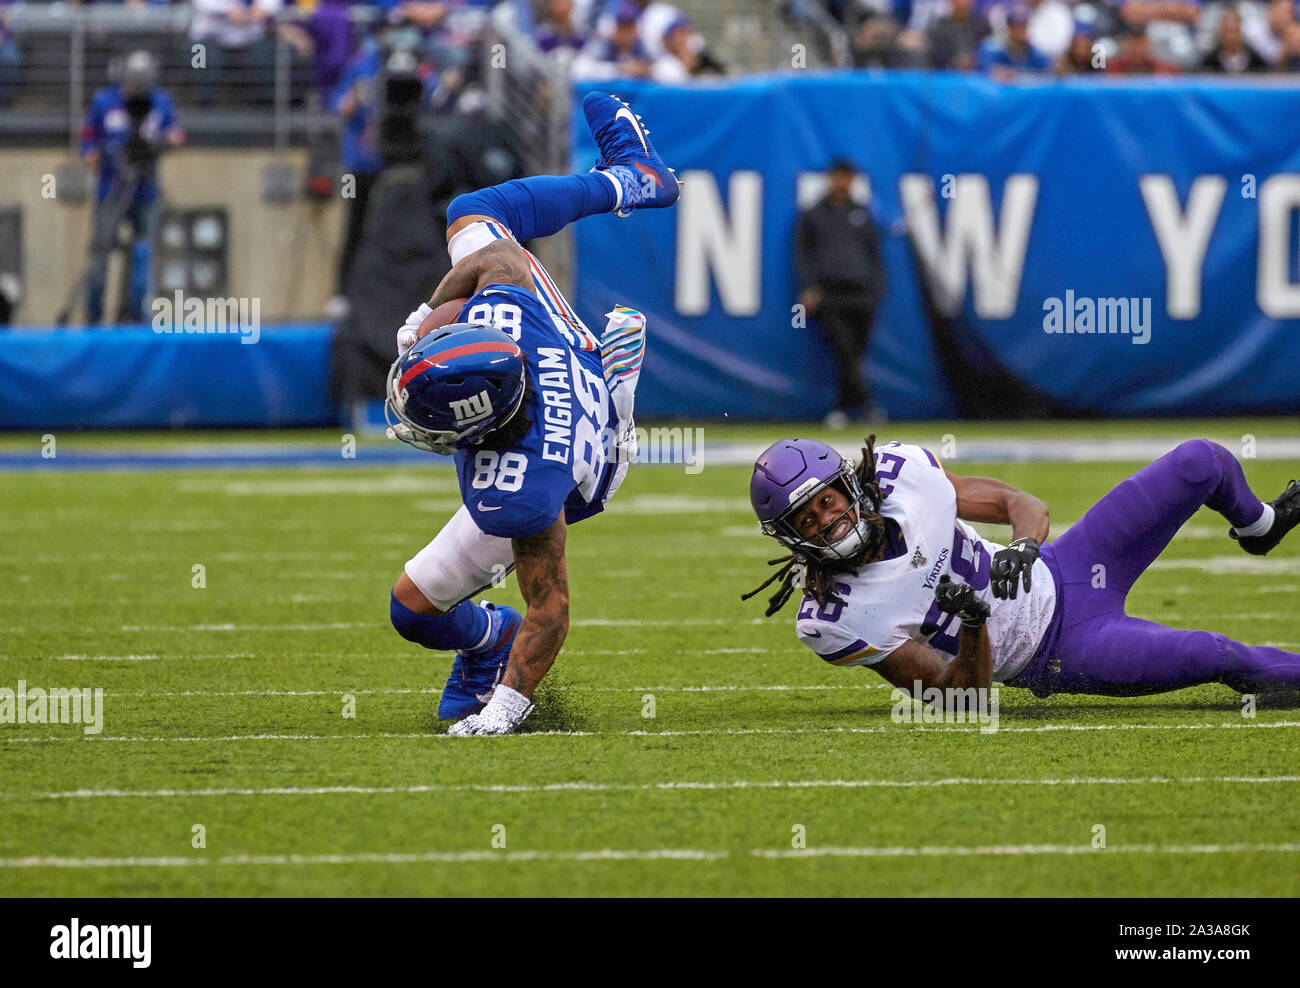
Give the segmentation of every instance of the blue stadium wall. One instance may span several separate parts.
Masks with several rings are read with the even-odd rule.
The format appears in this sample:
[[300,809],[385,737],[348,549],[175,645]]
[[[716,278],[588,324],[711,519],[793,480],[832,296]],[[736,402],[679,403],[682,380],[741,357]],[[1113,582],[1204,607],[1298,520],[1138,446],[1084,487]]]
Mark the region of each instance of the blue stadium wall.
[[[1297,219],[1300,215],[1300,148],[1295,121],[1297,87],[1189,81],[1050,80],[1003,86],[978,77],[919,73],[800,74],[681,88],[620,82],[686,184],[677,209],[589,219],[577,226],[574,302],[593,329],[614,304],[632,304],[649,316],[650,344],[637,403],[642,417],[812,418],[830,408],[828,356],[812,325],[798,325],[792,255],[797,191],[838,155],[854,158],[865,174],[884,252],[888,288],[864,368],[879,403],[894,417],[1285,413],[1300,410],[1300,271],[1297,267]],[[231,337],[157,336],[147,329],[106,332],[0,332],[0,428],[316,425],[336,420],[328,395],[329,326],[265,327],[256,345]],[[1130,333],[1046,332],[1044,305],[1122,298],[1150,311],[1146,343]],[[597,154],[580,112],[574,112],[574,168],[586,170]]]
[[120,328],[90,331],[0,331],[0,428],[19,429],[251,427],[294,427],[333,424],[339,412],[329,399],[331,327],[317,324],[265,327],[254,344],[237,335],[156,334],[151,328]]
[[[821,416],[830,406],[826,352],[813,328],[798,326],[792,253],[797,188],[839,155],[857,161],[869,181],[871,207],[882,239],[888,286],[865,365],[877,401],[897,417],[1202,414],[1300,410],[1300,277],[1296,263],[1296,219],[1300,211],[1300,145],[1295,124],[1296,85],[1264,87],[1200,80],[1051,80],[1004,85],[967,75],[863,72],[848,74],[801,74],[690,88],[619,84],[685,182],[677,209],[585,221],[577,230],[575,303],[591,326],[616,302],[642,308],[649,317],[650,341],[637,407],[645,414],[780,418]],[[1148,333],[1046,332],[1044,319],[1056,310],[1051,329],[1082,328],[1088,300],[1122,298],[1149,314]],[[573,123],[575,169],[589,167],[597,154],[580,112]]]

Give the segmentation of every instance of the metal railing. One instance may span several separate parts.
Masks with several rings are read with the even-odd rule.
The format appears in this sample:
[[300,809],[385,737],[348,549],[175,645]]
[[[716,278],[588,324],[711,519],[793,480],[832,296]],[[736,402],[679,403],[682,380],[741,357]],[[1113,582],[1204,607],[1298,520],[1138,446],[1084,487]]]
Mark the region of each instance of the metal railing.
[[[0,136],[6,143],[51,144],[65,137],[74,144],[91,95],[108,81],[110,61],[138,48],[153,52],[159,66],[159,84],[169,91],[184,114],[192,141],[202,144],[284,144],[331,125],[313,88],[311,55],[299,52],[280,32],[280,25],[300,23],[308,16],[291,8],[266,28],[265,36],[241,48],[222,48],[215,39],[196,36],[190,6],[22,4],[9,9],[8,28],[19,53],[13,81],[0,90]],[[363,31],[383,14],[372,8],[353,6],[348,13],[356,31]]]

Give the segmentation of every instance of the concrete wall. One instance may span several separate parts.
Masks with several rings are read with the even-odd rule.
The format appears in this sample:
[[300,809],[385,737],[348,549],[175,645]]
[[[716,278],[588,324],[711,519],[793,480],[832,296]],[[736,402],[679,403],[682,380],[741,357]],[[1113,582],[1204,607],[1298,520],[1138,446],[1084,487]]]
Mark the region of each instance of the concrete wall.
[[[161,163],[161,182],[169,201],[179,206],[224,206],[229,214],[230,236],[228,293],[235,297],[260,298],[263,321],[318,317],[334,289],[334,270],[344,214],[341,199],[319,204],[299,201],[284,206],[266,205],[261,198],[263,168],[280,159],[302,171],[307,161],[304,151],[287,152],[282,159],[268,150],[177,150]],[[25,293],[15,323],[38,325],[49,324],[63,305],[69,289],[85,268],[91,209],[89,203],[74,205],[59,197],[56,182],[54,198],[44,198],[45,176],[57,174],[70,160],[69,152],[53,150],[0,150],[0,206],[21,205],[23,218],[23,277]],[[110,270],[110,286],[116,285],[115,267]]]

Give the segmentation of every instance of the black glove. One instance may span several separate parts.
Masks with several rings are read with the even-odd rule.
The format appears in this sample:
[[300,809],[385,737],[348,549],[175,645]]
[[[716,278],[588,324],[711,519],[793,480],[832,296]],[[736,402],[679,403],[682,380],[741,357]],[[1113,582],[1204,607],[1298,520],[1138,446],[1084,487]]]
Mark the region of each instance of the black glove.
[[934,600],[941,611],[960,616],[963,628],[973,632],[978,632],[990,615],[990,606],[977,596],[975,591],[970,585],[954,583],[946,574],[940,578]]
[[990,567],[990,577],[995,598],[1002,599],[1016,599],[1022,576],[1025,590],[1030,591],[1032,567],[1039,554],[1037,541],[1027,537],[1013,541],[1010,545],[994,554]]

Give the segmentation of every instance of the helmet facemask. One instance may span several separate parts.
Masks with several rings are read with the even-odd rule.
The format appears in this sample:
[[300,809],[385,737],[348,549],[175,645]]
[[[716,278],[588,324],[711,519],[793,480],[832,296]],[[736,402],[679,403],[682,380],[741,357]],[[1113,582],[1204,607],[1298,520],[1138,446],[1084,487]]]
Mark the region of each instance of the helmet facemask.
[[391,365],[387,380],[384,410],[388,437],[400,440],[420,450],[447,456],[453,455],[458,448],[480,444],[494,431],[508,424],[519,410],[528,388],[520,388],[519,395],[510,411],[488,429],[473,425],[461,431],[449,431],[433,430],[414,421],[406,412],[406,393],[399,385],[403,354]]
[[[850,563],[865,549],[872,527],[866,516],[871,510],[855,471],[847,459],[837,473],[827,481],[818,483],[781,513],[775,520],[762,523],[762,530],[795,552],[805,556],[833,563]],[[799,513],[828,488],[833,486],[842,492],[848,500],[845,508],[809,539],[800,534],[794,523]],[[833,532],[847,518],[850,523],[846,533],[832,543],[828,538],[828,533]]]

